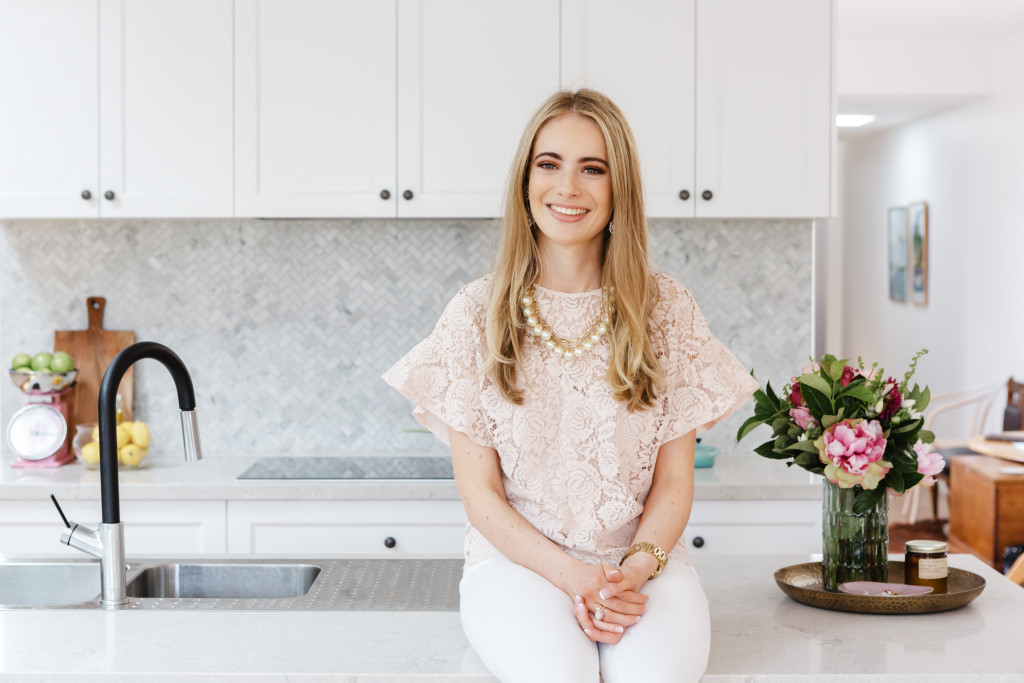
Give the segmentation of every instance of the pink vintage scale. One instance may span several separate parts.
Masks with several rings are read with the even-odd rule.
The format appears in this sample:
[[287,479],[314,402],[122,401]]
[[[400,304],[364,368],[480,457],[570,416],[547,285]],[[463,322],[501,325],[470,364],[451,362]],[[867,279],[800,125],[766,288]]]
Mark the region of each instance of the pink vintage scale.
[[77,371],[62,373],[11,370],[10,375],[14,383],[28,398],[27,403],[12,416],[7,429],[8,445],[18,457],[10,466],[17,468],[37,468],[58,467],[74,460],[75,456],[70,447],[70,439],[68,427],[68,406],[62,398],[73,388]]

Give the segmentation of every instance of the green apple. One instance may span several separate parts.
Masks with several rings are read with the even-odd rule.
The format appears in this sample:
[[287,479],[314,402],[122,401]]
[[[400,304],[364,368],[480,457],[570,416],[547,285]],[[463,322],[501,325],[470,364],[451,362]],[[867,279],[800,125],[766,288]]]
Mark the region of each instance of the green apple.
[[74,361],[69,353],[61,351],[53,353],[53,357],[49,364],[49,368],[52,372],[59,373],[67,373],[74,369]]
[[49,371],[49,366],[53,356],[50,352],[41,352],[32,357],[31,366],[32,370],[39,372],[40,371],[45,372]]
[[11,366],[12,369],[19,369],[25,367],[30,367],[32,359],[28,354],[20,353],[15,356],[12,361]]

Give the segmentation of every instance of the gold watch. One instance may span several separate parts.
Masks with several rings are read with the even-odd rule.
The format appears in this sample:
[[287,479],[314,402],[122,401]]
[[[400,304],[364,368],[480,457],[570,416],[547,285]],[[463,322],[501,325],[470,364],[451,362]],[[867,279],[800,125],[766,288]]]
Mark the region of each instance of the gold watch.
[[658,560],[659,564],[658,568],[650,575],[649,579],[653,579],[660,574],[667,564],[668,558],[667,554],[658,546],[648,542],[639,542],[633,544],[629,549],[620,562],[620,566],[631,556],[637,552],[645,552],[652,555]]

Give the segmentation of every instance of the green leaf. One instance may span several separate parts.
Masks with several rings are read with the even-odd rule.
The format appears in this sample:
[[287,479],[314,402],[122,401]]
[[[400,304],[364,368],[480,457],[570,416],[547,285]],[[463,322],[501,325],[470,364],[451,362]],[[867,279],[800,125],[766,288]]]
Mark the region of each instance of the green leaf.
[[[886,476],[883,480],[887,486],[899,493],[903,493],[905,490],[905,486],[903,474],[899,467],[893,467],[888,472]],[[884,488],[879,485],[879,489]]]
[[813,415],[826,415],[835,413],[834,407],[827,394],[825,394],[809,386],[801,386],[801,392],[807,406]]
[[775,439],[774,444],[774,449],[780,450],[784,449],[796,442],[796,439],[787,435],[781,435]]
[[823,429],[827,429],[836,423],[840,421],[839,415],[824,415],[821,421],[821,425]]
[[773,434],[782,434],[788,432],[792,424],[788,417],[780,416],[775,419],[772,423]]
[[816,455],[808,452],[804,452],[795,457],[794,462],[798,465],[806,469],[807,469],[816,465],[821,465],[820,460]]
[[812,387],[820,392],[831,401],[832,393],[832,385],[816,373],[808,373],[800,376],[798,380],[801,386],[801,393],[806,399],[806,395],[803,390],[804,387]]
[[917,419],[893,429],[891,433],[898,434],[905,434],[920,429],[923,423],[923,420]]
[[763,457],[776,460],[787,459],[792,456],[784,452],[774,450],[773,442],[768,441],[754,449],[754,452]]
[[815,454],[817,457],[818,449],[814,446],[813,442],[805,440],[796,442],[785,447],[788,450],[797,450]]
[[840,380],[845,369],[845,360],[837,360],[832,362],[827,370],[827,374],[834,382],[838,382]]
[[908,490],[919,483],[924,477],[924,475],[918,472],[908,473],[903,474],[905,486]]
[[851,382],[850,384],[840,390],[838,396],[843,397],[851,397],[869,404],[873,404],[875,400],[873,393],[867,387],[864,382],[856,383]]
[[918,438],[923,442],[929,444],[933,443],[935,439],[934,433],[929,430],[922,430],[918,433]]
[[780,403],[779,399],[776,394],[773,390],[769,382],[768,382],[765,389],[767,397],[770,401],[773,406],[777,411]]
[[754,416],[747,419],[738,430],[736,439],[738,443],[748,434],[762,424],[763,422],[759,417]]
[[870,490],[863,490],[857,493],[854,500],[853,508],[853,512],[857,514],[863,513],[872,508],[880,501],[885,492],[885,488],[881,484],[874,489]]

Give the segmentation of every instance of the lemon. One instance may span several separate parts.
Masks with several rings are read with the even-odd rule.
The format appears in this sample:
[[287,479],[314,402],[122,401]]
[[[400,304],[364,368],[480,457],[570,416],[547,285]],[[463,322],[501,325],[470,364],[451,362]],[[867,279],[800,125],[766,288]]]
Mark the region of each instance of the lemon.
[[120,463],[128,467],[138,467],[142,459],[145,457],[143,449],[134,444],[127,444],[119,450],[119,459]]
[[128,421],[124,421],[120,423],[120,424],[128,429],[129,433],[133,427],[134,422]]
[[93,428],[91,436],[92,437],[92,441],[97,442],[99,441],[99,432],[98,425],[97,425]]
[[83,461],[89,464],[98,464],[100,461],[100,452],[99,443],[96,441],[91,441],[83,446],[81,450],[81,457]]
[[122,425],[118,425],[116,431],[117,447],[120,449],[127,445],[131,442],[131,432]]
[[151,439],[150,431],[146,423],[139,421],[135,421],[132,427],[131,433],[132,443],[133,443],[144,449],[148,449]]

